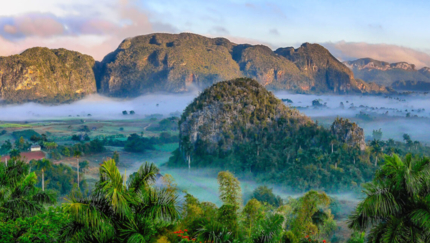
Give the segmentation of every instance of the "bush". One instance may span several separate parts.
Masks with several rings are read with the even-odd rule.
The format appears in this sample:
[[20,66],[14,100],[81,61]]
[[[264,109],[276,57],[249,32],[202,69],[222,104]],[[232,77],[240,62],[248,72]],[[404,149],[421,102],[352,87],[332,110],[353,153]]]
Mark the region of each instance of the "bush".
[[19,139],[21,137],[28,140],[33,136],[40,137],[41,135],[33,130],[31,129],[27,129],[29,130],[16,131],[12,132],[12,136],[16,139]]

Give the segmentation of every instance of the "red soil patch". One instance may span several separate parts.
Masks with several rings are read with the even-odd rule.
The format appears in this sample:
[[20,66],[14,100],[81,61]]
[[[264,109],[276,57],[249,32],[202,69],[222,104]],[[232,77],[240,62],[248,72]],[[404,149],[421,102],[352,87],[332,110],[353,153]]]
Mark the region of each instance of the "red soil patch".
[[[23,152],[21,153],[21,157],[24,161],[29,162],[29,161],[35,159],[33,160],[38,160],[42,159],[46,157],[45,153],[42,151],[36,151],[32,152]],[[7,159],[8,161],[10,158],[10,156],[2,156],[1,159],[2,163],[3,162]]]

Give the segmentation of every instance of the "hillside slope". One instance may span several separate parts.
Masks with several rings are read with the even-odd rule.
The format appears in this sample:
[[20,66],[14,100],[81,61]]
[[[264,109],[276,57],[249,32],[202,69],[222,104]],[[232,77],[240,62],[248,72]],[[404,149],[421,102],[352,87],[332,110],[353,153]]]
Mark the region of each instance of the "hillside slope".
[[292,190],[308,190],[312,188],[325,188],[325,190],[349,189],[369,179],[373,170],[368,162],[361,156],[366,148],[363,129],[347,120],[337,119],[329,130],[324,128],[296,110],[286,106],[270,92],[255,80],[244,78],[220,82],[208,88],[202,93],[186,108],[179,121],[180,137],[180,143],[179,148],[169,160],[169,166],[187,166],[191,168],[208,167],[232,170],[236,173],[254,177],[263,181],[280,183]]
[[20,54],[7,57],[0,57],[0,98],[12,103],[19,103],[31,101],[46,103],[59,103],[77,99],[87,94],[95,93],[97,91],[93,67],[95,63],[93,57],[76,52],[63,49],[52,49],[36,47],[27,50]]
[[343,63],[350,68],[353,72],[355,77],[363,80],[367,82],[373,82],[377,84],[386,86],[396,88],[400,87],[402,83],[406,85],[402,88],[407,88],[406,86],[412,87],[419,83],[430,83],[430,73],[429,68],[423,68],[419,70],[415,69],[415,65],[404,62],[394,63],[390,63],[376,60],[369,58],[364,58],[353,61],[348,61]]
[[391,91],[384,87],[368,84],[362,81],[355,81],[352,72],[344,65],[336,59],[323,47],[319,45],[306,43],[296,51],[292,48],[282,48],[274,52],[268,47],[261,45],[237,45],[224,38],[211,38],[189,33],[179,34],[153,34],[135,37],[124,40],[116,50],[105,57],[101,64],[103,70],[98,78],[100,92],[112,96],[137,96],[145,93],[158,91],[167,92],[179,92],[186,91],[194,87],[205,88],[221,80],[243,77],[247,77],[255,79],[268,88],[272,89],[289,90],[302,93],[386,93]]

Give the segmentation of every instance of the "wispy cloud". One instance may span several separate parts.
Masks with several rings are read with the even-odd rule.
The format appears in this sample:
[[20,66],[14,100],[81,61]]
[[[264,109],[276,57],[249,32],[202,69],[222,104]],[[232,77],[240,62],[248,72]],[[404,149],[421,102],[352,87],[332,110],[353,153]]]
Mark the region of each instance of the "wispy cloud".
[[371,44],[363,42],[350,42],[340,41],[342,42],[326,43],[322,43],[333,55],[342,60],[352,60],[360,58],[372,58],[377,60],[386,61],[391,63],[398,62],[407,62],[411,64],[415,64],[419,68],[426,66],[430,66],[430,54],[410,48],[396,45],[382,44]]
[[100,61],[107,54],[115,49],[123,39],[138,35],[147,34],[155,31],[166,32],[177,32],[176,28],[170,24],[158,22],[152,22],[149,20],[148,13],[136,6],[135,2],[131,2],[123,0],[118,0],[116,3],[110,6],[110,10],[118,16],[114,21],[101,14],[92,14],[88,11],[79,11],[84,5],[74,6],[76,14],[57,16],[51,13],[37,13],[33,12],[21,14],[16,16],[0,16],[0,56],[15,54],[34,46],[45,46],[51,48],[57,48],[61,47],[82,52],[91,55]]

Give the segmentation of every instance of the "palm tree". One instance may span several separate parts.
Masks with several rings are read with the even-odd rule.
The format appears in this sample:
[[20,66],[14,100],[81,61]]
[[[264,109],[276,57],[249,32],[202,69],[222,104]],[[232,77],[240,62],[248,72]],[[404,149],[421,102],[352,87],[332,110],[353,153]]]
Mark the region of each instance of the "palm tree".
[[12,159],[5,163],[0,163],[0,221],[5,220],[13,220],[20,217],[26,217],[33,216],[44,211],[45,209],[44,205],[51,205],[56,203],[56,193],[51,190],[42,191],[36,187],[37,177],[34,172],[29,173],[29,165],[24,162],[23,160]]
[[41,170],[42,174],[42,191],[45,191],[44,182],[44,171],[48,169],[52,168],[52,162],[50,160],[46,159],[41,159],[43,160],[38,160],[36,163],[36,169]]
[[63,230],[64,241],[70,240],[81,242],[148,242],[163,229],[171,228],[174,221],[178,218],[179,214],[177,206],[177,197],[174,193],[167,190],[158,188],[153,186],[155,182],[158,169],[155,165],[146,163],[139,168],[139,170],[130,176],[127,184],[123,183],[125,176],[121,175],[113,159],[103,162],[100,168],[100,180],[95,184],[95,189],[87,198],[79,198],[71,196],[68,203],[62,205],[64,213],[68,214],[71,220]]
[[383,148],[380,145],[379,141],[377,140],[373,140],[371,143],[372,149],[373,154],[374,152],[375,160],[375,166],[377,166],[378,161],[378,157],[382,155]]
[[349,227],[356,230],[363,231],[370,227],[369,242],[379,242],[383,243],[394,242],[430,242],[430,168],[430,158],[417,158],[413,159],[411,155],[407,155],[403,162],[395,153],[393,156],[385,156],[385,163],[376,174],[373,181],[364,185],[364,192],[366,197],[357,207],[355,211],[349,218]]
[[82,154],[82,152],[77,150],[75,150],[74,153],[74,157],[77,158],[77,185],[79,189],[79,158]]

